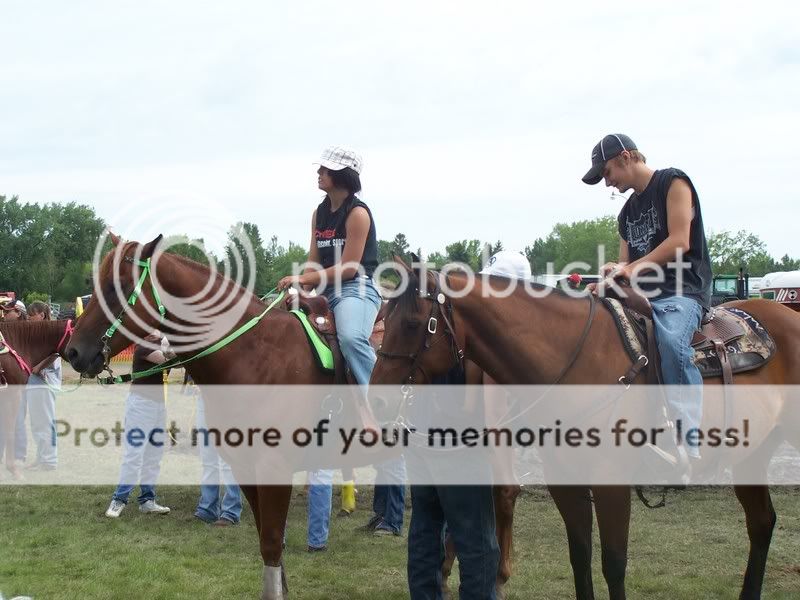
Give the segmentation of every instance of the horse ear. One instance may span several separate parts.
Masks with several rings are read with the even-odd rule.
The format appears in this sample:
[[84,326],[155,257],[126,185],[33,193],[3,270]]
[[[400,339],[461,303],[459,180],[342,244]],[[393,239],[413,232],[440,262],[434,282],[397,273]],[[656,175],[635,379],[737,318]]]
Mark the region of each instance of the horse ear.
[[401,256],[397,255],[393,255],[393,261],[397,266],[398,270],[402,269],[410,273],[411,272],[411,268],[404,260]]
[[164,236],[160,233],[155,239],[148,243],[143,246],[141,254],[141,259],[147,259],[151,258],[157,246]]
[[108,235],[111,241],[113,246],[116,247],[120,244],[121,240],[120,236],[119,236],[115,234],[109,229],[108,231]]
[[420,259],[418,255],[412,252],[411,251],[410,255],[413,263],[419,263],[420,261]]

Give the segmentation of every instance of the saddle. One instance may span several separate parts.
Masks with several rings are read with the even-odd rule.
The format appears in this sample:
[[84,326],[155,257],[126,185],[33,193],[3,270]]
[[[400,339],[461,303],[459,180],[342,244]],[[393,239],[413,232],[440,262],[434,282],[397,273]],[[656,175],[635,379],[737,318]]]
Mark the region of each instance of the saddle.
[[[333,354],[335,380],[337,384],[355,383],[350,373],[340,349],[336,332],[335,316],[329,307],[327,297],[318,295],[312,296],[302,293],[288,295],[284,303],[287,310],[298,310],[305,314],[309,323],[320,336]],[[384,301],[378,311],[369,340],[372,347],[376,350],[382,342],[385,328],[384,321],[387,305]],[[313,342],[309,340],[313,347]]]
[[[738,308],[714,307],[703,316],[700,330],[695,331],[691,343],[695,353],[694,360],[703,378],[722,377],[724,384],[733,384],[733,374],[761,368],[770,360],[775,350],[775,343],[765,328],[750,314]],[[656,376],[650,379],[660,381],[660,362],[657,355],[652,324],[652,307],[648,299],[624,284],[619,284],[626,296],[619,295],[603,298],[603,303],[612,314],[629,356],[635,362],[642,356],[650,356],[650,362]]]

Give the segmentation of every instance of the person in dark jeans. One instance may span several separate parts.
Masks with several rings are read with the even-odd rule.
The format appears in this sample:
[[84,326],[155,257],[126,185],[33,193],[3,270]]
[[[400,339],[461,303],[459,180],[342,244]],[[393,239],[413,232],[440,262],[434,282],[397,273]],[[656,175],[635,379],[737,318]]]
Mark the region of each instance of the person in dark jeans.
[[[496,599],[495,586],[500,553],[496,535],[492,487],[488,485],[427,485],[411,484],[412,515],[409,529],[407,573],[411,600],[442,600],[442,566],[445,556],[445,529],[452,536],[459,565],[460,583],[458,597],[462,600],[492,600]],[[432,456],[410,447],[408,457],[408,467],[411,481],[436,481],[435,473],[449,463],[446,457]],[[466,381],[464,372],[459,366],[443,377],[433,379],[435,384],[463,385]],[[475,476],[487,482],[490,477],[490,462],[474,462]]]

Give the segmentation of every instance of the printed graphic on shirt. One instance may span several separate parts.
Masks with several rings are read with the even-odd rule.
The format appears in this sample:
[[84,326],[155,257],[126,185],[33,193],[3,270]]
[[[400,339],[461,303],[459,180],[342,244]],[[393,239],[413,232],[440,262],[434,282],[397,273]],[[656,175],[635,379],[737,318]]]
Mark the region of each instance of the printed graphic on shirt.
[[651,205],[649,209],[642,213],[639,218],[634,221],[626,218],[627,240],[629,245],[635,248],[641,253],[646,254],[651,248],[649,244],[658,231],[662,228],[655,207]]
[[324,229],[326,230],[315,229],[315,235],[316,243],[318,248],[337,247],[343,247],[345,244],[346,238],[336,238],[336,229]]

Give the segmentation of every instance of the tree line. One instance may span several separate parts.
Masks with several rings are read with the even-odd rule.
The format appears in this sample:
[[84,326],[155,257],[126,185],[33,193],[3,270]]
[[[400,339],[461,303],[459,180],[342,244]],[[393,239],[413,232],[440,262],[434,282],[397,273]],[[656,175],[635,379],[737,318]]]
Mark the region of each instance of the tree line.
[[[24,301],[41,300],[68,302],[91,291],[91,263],[96,244],[106,225],[90,206],[76,203],[22,204],[16,196],[10,198],[0,195],[0,291],[14,291]],[[305,262],[308,248],[290,241],[287,245],[281,244],[276,236],[265,238],[255,223],[239,222],[230,227],[225,255],[219,257],[206,249],[203,240],[177,234],[167,239],[171,252],[183,255],[206,264],[211,260],[235,277],[241,268],[244,282],[251,276],[249,264],[236,265],[235,252],[245,255],[240,239],[247,238],[253,250],[255,291],[262,293],[272,289],[281,277],[292,272],[292,264]],[[600,261],[617,260],[619,245],[616,217],[608,216],[596,219],[556,224],[547,236],[535,240],[523,250],[535,274],[546,274],[550,262],[555,273],[562,272],[568,264],[581,261],[589,264],[588,272],[596,272]],[[764,242],[755,234],[743,230],[734,233],[726,231],[707,234],[714,274],[736,274],[741,266],[752,276],[760,276],[769,272],[800,269],[800,260],[786,255],[778,259],[770,255]],[[422,248],[413,248],[406,234],[398,233],[390,240],[378,240],[379,262],[389,261],[396,255],[409,259],[412,251],[439,268],[450,262],[463,263],[478,271],[487,257],[504,248],[502,241],[486,242],[476,239],[456,240],[441,249],[424,253]],[[604,247],[604,255],[598,257],[598,244]]]

